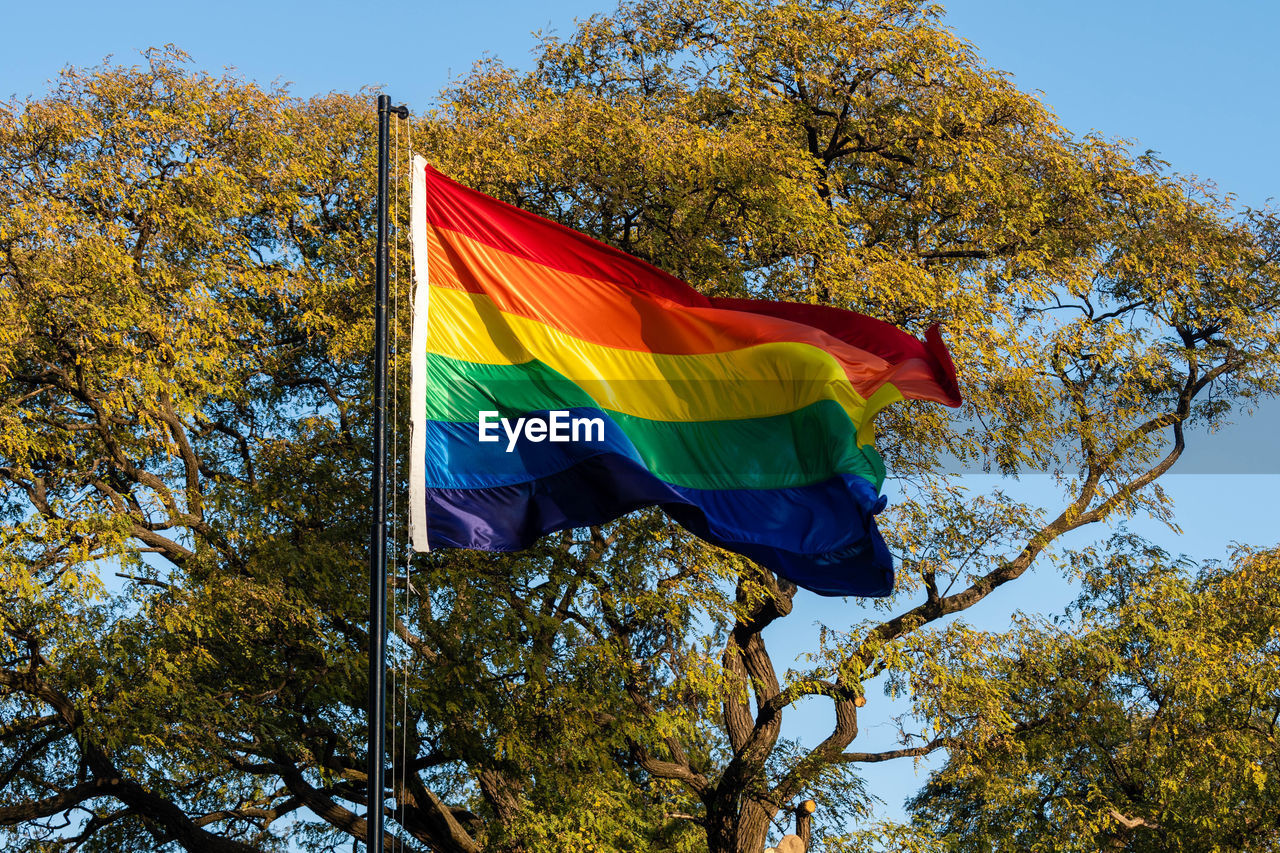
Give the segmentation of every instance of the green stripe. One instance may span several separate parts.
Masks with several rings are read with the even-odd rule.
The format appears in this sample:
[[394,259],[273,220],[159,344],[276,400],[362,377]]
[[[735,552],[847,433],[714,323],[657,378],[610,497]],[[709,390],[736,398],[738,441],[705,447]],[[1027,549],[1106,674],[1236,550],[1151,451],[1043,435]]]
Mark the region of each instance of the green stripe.
[[[481,411],[496,411],[510,419],[534,411],[592,408],[602,409],[633,443],[651,472],[669,483],[698,489],[763,489],[797,487],[823,481],[836,474],[857,474],[881,489],[885,473],[882,460],[872,445],[857,445],[856,428],[840,405],[832,400],[821,400],[788,414],[756,419],[686,422],[655,421],[610,410],[607,400],[594,401],[569,379],[538,361],[512,365],[477,364],[428,353],[427,419],[475,424]],[[733,393],[730,383],[719,383],[700,390],[704,393]],[[611,387],[620,397],[628,392],[625,383],[613,383]]]

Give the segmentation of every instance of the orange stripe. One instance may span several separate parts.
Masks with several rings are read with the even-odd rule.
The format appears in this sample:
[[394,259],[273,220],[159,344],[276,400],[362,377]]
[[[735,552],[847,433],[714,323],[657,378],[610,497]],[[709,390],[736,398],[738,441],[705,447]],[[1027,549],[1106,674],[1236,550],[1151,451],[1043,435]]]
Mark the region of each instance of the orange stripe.
[[431,286],[487,295],[501,311],[537,321],[579,339],[611,348],[665,354],[688,355],[727,352],[768,343],[804,343],[826,351],[839,363],[850,383],[866,397],[887,381],[935,383],[931,368],[920,359],[909,359],[896,365],[814,328],[783,319],[727,309],[691,307],[627,289],[613,283],[554,269],[497,249],[450,229],[426,228],[431,262],[428,266]]

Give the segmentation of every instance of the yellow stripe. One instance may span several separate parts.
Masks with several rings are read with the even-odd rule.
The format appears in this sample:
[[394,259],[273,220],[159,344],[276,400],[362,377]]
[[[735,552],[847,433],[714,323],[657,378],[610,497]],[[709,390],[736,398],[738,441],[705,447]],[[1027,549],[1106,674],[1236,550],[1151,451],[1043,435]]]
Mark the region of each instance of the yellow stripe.
[[876,390],[867,402],[863,419],[859,427],[856,440],[859,446],[874,445],[876,435],[874,421],[875,415],[882,409],[891,404],[905,399],[900,390],[894,384],[886,383]]
[[[603,408],[652,420],[673,421],[736,420],[789,413],[822,399],[836,399],[857,426],[865,425],[869,414],[866,400],[855,391],[838,362],[821,348],[797,342],[766,343],[720,353],[676,355],[612,348],[584,341],[534,320],[501,312],[487,296],[445,288],[432,288],[427,351],[463,361],[495,365],[518,364],[538,360],[576,383]],[[878,403],[888,394],[876,393]]]

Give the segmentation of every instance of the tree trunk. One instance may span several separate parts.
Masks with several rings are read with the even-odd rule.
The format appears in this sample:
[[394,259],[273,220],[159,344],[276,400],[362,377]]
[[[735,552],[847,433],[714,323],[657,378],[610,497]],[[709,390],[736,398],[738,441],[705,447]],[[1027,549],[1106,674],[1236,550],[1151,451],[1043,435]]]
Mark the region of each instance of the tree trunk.
[[748,802],[743,805],[737,827],[737,845],[733,853],[762,853],[764,848],[770,826],[771,813],[763,807],[753,802]]
[[731,803],[722,808],[711,807],[708,814],[707,827],[708,853],[762,853],[770,826],[771,811],[749,800],[736,810]]

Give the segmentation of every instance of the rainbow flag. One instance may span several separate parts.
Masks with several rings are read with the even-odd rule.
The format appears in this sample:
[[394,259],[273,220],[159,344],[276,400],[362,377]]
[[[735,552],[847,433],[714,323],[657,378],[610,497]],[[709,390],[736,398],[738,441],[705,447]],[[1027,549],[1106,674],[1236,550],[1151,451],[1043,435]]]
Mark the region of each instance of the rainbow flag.
[[873,520],[886,501],[878,494],[886,471],[873,445],[873,418],[878,409],[905,397],[958,406],[961,399],[950,357],[935,326],[922,342],[884,322],[826,306],[704,297],[681,280],[605,244],[458,184],[415,158],[412,223],[415,278],[412,385],[411,538],[415,548],[454,547],[502,551],[521,550],[551,531],[599,524],[641,507],[657,505],[680,524],[707,541],[744,555],[799,585],[824,595],[887,596],[893,585],[892,561]]

